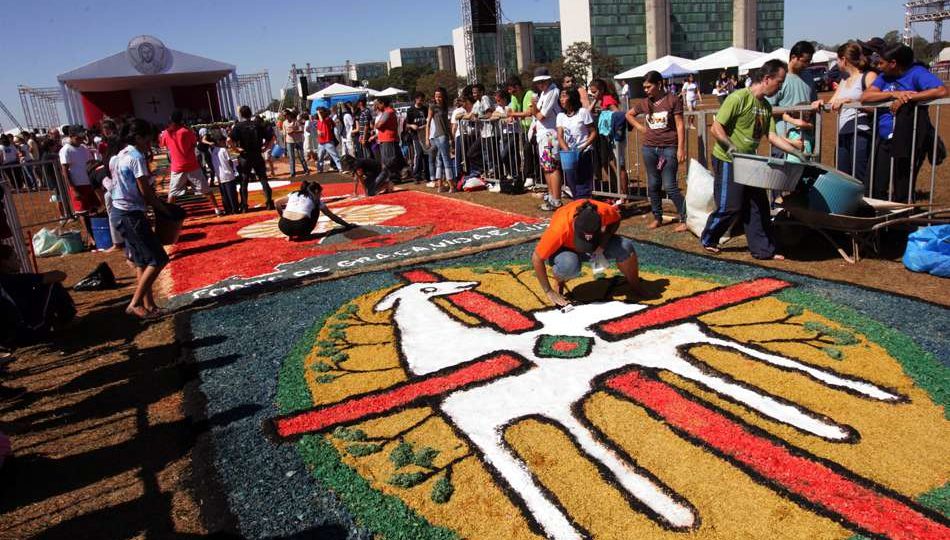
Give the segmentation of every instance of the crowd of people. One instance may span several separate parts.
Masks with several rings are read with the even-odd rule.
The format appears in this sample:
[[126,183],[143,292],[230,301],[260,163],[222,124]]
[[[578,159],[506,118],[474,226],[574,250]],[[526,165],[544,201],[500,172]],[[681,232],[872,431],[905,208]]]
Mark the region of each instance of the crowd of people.
[[[393,189],[394,182],[413,180],[441,192],[490,187],[498,191],[519,192],[534,183],[545,185],[541,210],[555,212],[557,223],[574,223],[559,212],[596,212],[604,223],[613,223],[613,214],[603,208],[564,203],[592,200],[595,177],[614,176],[626,187],[625,147],[627,130],[638,131],[652,217],[649,229],[663,225],[663,191],[673,204],[678,218],[674,231],[685,231],[686,205],[676,176],[686,157],[687,111],[696,110],[703,96],[693,75],[676,90],[656,71],[643,77],[643,98],[629,99],[626,87],[618,97],[614,85],[598,78],[585,85],[566,77],[557,82],[544,67],[535,70],[528,90],[516,76],[488,93],[482,84],[468,85],[455,96],[438,87],[431,97],[417,91],[405,113],[398,113],[389,98],[363,99],[306,112],[285,109],[274,124],[253,115],[247,105],[239,108],[239,120],[229,125],[195,129],[186,125],[177,111],[160,130],[139,119],[106,119],[89,131],[73,126],[39,135],[0,136],[2,164],[59,161],[68,194],[39,167],[4,167],[5,179],[20,190],[53,189],[83,218],[91,236],[89,217],[101,212],[108,214],[114,249],[124,249],[139,278],[127,312],[140,318],[160,314],[151,287],[168,258],[146,217],[147,206],[162,215],[176,214],[175,202],[190,189],[221,215],[251,211],[248,183],[258,182],[265,198],[263,208],[278,211],[280,228],[290,239],[308,239],[321,212],[345,229],[355,226],[332,213],[321,199],[321,186],[310,178],[285,199],[274,201],[268,178],[274,178],[274,160],[287,154],[291,176],[335,170],[356,176],[370,197]],[[715,209],[699,238],[705,250],[718,254],[720,239],[737,219],[743,224],[753,258],[783,258],[772,231],[771,200],[765,190],[736,183],[733,155],[754,152],[765,137],[777,157],[804,162],[815,149],[815,117],[824,105],[838,111],[837,168],[866,183],[868,196],[904,200],[926,152],[907,153],[914,136],[935,137],[928,115],[919,115],[915,127],[912,103],[947,96],[947,88],[902,45],[888,45],[878,39],[843,44],[836,53],[843,78],[829,102],[820,101],[807,70],[816,49],[806,40],[793,45],[788,62],[770,60],[751,74],[745,86],[737,89],[735,76],[720,77],[716,85],[721,104],[711,126]],[[166,199],[156,196],[151,161],[157,147],[168,150],[170,178]],[[620,263],[630,258],[630,246],[600,244]],[[538,257],[561,269],[575,266],[573,259],[558,266],[550,245]],[[853,103],[891,101],[891,106],[874,113]],[[893,159],[893,180],[867,185],[870,174],[890,179]],[[796,107],[795,112],[773,113],[773,107]],[[573,234],[572,226],[564,225],[563,237]]]

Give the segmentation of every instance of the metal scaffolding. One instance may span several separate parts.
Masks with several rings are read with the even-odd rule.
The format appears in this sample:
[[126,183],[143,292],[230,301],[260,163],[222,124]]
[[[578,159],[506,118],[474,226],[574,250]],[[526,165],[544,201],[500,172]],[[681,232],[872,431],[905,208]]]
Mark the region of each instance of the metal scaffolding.
[[237,98],[241,105],[248,105],[252,110],[252,112],[256,114],[268,109],[273,100],[269,74],[265,69],[265,71],[248,74],[237,74],[237,80],[238,84],[237,91]]
[[460,6],[462,18],[463,40],[464,45],[467,80],[470,84],[476,82],[478,77],[478,70],[474,38],[474,26],[472,18],[472,3],[483,6],[493,4],[493,11],[495,15],[494,50],[495,56],[496,80],[499,85],[505,80],[507,71],[505,59],[504,40],[504,29],[502,19],[501,0],[460,0]]
[[905,21],[902,39],[905,44],[910,45],[912,38],[912,25],[916,23],[927,22],[934,22],[933,42],[938,43],[942,41],[942,27],[943,21],[950,18],[950,1],[942,0],[918,0],[904,3],[905,11]]
[[59,105],[64,102],[61,89],[56,87],[50,87],[36,88],[24,85],[18,85],[19,96],[26,126],[28,130],[47,129],[60,126]]

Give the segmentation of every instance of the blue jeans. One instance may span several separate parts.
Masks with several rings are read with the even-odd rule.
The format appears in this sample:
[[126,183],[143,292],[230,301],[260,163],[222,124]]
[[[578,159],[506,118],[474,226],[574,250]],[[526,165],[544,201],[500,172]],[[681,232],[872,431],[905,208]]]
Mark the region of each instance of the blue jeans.
[[[871,136],[869,131],[858,130],[857,138],[853,132],[840,134],[838,139],[836,168],[845,173],[850,174],[867,185],[869,178],[869,163]],[[852,171],[852,164],[855,165]]]
[[564,182],[571,191],[572,199],[576,200],[590,197],[592,193],[593,181],[593,149],[584,152],[582,150],[579,155],[578,160],[574,168],[562,168]]
[[230,214],[237,213],[240,207],[237,192],[237,179],[225,182],[219,182],[219,189],[222,199],[222,203],[225,213]]
[[[685,222],[685,202],[676,179],[678,165],[675,146],[663,147],[643,146],[642,153],[648,182],[647,189],[653,215],[659,220],[662,218],[662,207],[661,186],[673,203],[681,221]],[[666,161],[658,171],[659,161],[661,157]]]
[[337,170],[342,170],[341,162],[335,144],[331,142],[319,144],[318,150],[317,163],[318,172],[323,172],[323,161],[324,153],[328,154],[330,157]]
[[[559,281],[564,281],[572,279],[580,275],[582,261],[590,261],[590,254],[576,252],[567,248],[563,248],[548,259],[548,264],[552,265],[552,270],[555,278]],[[618,263],[622,263],[636,253],[634,242],[628,238],[613,235],[608,242],[604,250],[605,257]]]
[[450,153],[448,137],[444,135],[430,139],[430,142],[437,150],[429,155],[429,169],[432,179],[450,179],[454,178],[454,169]]
[[[413,151],[413,158],[412,177],[418,180],[426,180],[435,179],[434,170],[431,166],[431,158],[427,156],[418,134],[411,138]],[[428,166],[428,170],[425,168]]]
[[303,150],[303,146],[302,142],[287,142],[289,160],[290,162],[290,174],[295,176],[296,172],[295,161],[298,157],[302,165],[304,174],[309,174],[309,168],[306,162],[306,158]]

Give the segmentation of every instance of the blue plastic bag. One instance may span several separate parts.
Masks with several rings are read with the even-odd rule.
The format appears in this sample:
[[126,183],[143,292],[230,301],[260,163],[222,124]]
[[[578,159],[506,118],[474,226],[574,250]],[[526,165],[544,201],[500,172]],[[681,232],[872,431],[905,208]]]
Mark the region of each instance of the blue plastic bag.
[[950,225],[940,225],[936,226],[923,227],[909,235],[908,242],[903,259],[904,265],[910,270],[917,272],[923,272],[942,277],[950,277]]
[[285,151],[284,147],[278,144],[276,144],[272,147],[271,154],[273,158],[278,159],[285,155]]

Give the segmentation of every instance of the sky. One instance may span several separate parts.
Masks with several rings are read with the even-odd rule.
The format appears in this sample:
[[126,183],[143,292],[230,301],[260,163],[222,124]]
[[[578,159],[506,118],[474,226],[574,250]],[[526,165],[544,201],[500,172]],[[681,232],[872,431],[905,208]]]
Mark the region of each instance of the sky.
[[[0,62],[0,99],[22,123],[23,119],[16,85],[57,86],[56,75],[125,49],[128,39],[146,33],[160,38],[168,47],[236,65],[240,74],[269,69],[275,97],[287,78],[290,64],[341,65],[347,61],[388,61],[388,50],[401,47],[451,44],[451,29],[461,25],[457,0],[364,0],[347,4],[327,1],[276,3],[265,0],[168,0],[153,4],[120,0],[28,0],[17,2],[16,16],[0,18],[0,29],[4,53]],[[830,44],[882,34],[903,27],[903,0],[786,0],[785,43],[787,47],[802,38]],[[558,21],[558,0],[502,0],[502,11],[506,21]],[[916,30],[929,39],[933,26],[921,25]],[[0,124],[6,129],[13,127],[6,115],[0,115]]]

